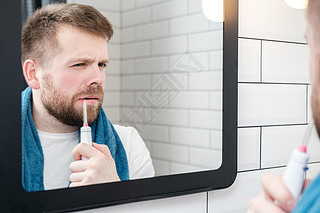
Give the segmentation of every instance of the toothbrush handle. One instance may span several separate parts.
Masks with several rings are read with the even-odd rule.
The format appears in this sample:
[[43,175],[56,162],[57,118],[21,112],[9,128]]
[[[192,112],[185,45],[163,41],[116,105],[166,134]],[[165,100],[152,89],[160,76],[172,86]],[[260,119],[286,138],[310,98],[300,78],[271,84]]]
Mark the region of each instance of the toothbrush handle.
[[293,196],[298,200],[299,197],[303,186],[305,175],[307,169],[307,165],[309,158],[308,154],[305,153],[297,150],[293,150],[293,151],[287,166],[282,178],[284,182],[289,189]]
[[[92,145],[92,143],[91,128],[88,126],[84,126],[80,128],[80,142],[83,143],[89,143],[87,144]],[[87,160],[87,158],[86,157],[82,157],[82,160]]]

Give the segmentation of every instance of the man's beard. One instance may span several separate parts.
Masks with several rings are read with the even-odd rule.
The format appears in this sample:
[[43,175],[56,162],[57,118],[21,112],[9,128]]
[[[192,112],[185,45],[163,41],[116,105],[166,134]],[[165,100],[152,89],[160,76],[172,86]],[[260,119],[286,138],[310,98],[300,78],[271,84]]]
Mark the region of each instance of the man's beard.
[[101,86],[94,87],[90,87],[75,94],[71,97],[68,96],[62,92],[61,92],[53,86],[52,78],[49,74],[43,77],[44,81],[44,87],[41,91],[41,100],[43,105],[49,114],[56,118],[57,120],[66,125],[71,126],[79,126],[79,127],[83,125],[83,107],[76,109],[76,103],[80,97],[90,96],[95,95],[99,95],[101,98],[97,105],[87,105],[87,114],[88,124],[92,124],[96,119],[100,111],[103,101],[103,96],[104,92]]

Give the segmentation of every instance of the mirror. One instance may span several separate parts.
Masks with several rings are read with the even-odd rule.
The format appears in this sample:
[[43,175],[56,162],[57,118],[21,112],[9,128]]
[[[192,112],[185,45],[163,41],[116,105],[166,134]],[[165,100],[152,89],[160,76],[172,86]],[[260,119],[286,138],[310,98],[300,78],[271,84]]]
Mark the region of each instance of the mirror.
[[79,3],[93,6],[109,19],[114,29],[114,36],[108,43],[110,63],[106,73],[106,82],[104,108],[107,115],[113,124],[135,127],[145,142],[150,152],[156,175],[166,175],[217,169],[221,166],[222,158],[222,85],[223,37],[223,23],[216,23],[208,20],[202,13],[202,0],[146,1],[132,0],[112,1],[108,4],[93,0],[69,0],[68,3]]
[[[156,35],[154,40],[146,37],[146,33],[137,32],[147,26],[114,26],[119,28],[120,33],[127,29],[126,35],[130,36],[130,30],[134,31],[135,40],[140,36],[140,40],[122,41],[117,39],[117,35],[110,41],[109,50],[111,60],[107,80],[104,108],[113,123],[128,124],[135,127],[144,139],[151,153],[156,171],[157,177],[82,187],[29,193],[24,191],[21,186],[20,170],[21,166],[21,150],[17,153],[17,148],[21,142],[21,133],[14,135],[14,143],[6,144],[1,144],[2,156],[9,156],[12,160],[10,164],[6,165],[1,160],[1,168],[6,168],[5,176],[1,175],[2,185],[3,190],[0,195],[7,198],[1,200],[1,210],[18,209],[31,212],[38,211],[57,211],[76,210],[125,203],[135,201],[173,196],[227,187],[234,181],[236,173],[237,75],[237,35],[238,15],[237,0],[225,0],[225,22],[221,24],[214,24],[207,21],[208,31],[201,30],[185,35],[181,32],[189,29],[178,28],[178,22],[183,23],[184,17],[172,15],[174,20],[164,22],[163,13],[159,13],[156,23],[171,22],[173,27],[168,26],[167,35]],[[2,106],[2,112],[9,111],[20,116],[20,92],[13,90],[18,97],[13,102],[17,107]],[[208,158],[200,158],[192,157],[190,148],[196,148],[199,152],[193,156],[201,156],[201,149],[216,154]],[[3,133],[5,139],[13,140],[8,134],[16,131],[16,126],[20,127],[19,118],[15,117],[15,125],[9,130]],[[198,8],[193,1],[182,1],[187,3],[188,11]],[[147,55],[140,51],[145,43],[149,43],[150,51]],[[176,147],[182,147],[186,154],[169,153]],[[201,13],[195,11],[186,16],[192,16],[192,21],[196,17],[203,20]],[[7,73],[21,79],[21,68],[15,67],[16,73]],[[20,11],[20,3],[11,3],[13,11]],[[221,42],[204,40],[216,34]],[[164,1],[159,2],[151,6],[159,8]],[[13,42],[19,43],[16,37],[12,37]],[[188,45],[175,46],[181,42]],[[143,2],[134,1],[136,6]],[[194,137],[199,137],[196,145]],[[167,151],[161,147],[171,147]],[[156,101],[161,105],[153,105]],[[133,10],[127,8],[128,13]],[[2,203],[6,199],[11,201]],[[192,53],[191,48],[197,52]],[[15,28],[15,33],[20,32]],[[133,4],[128,3],[125,7]],[[119,33],[118,37],[123,39]],[[186,146],[181,144],[187,142]],[[144,116],[139,117],[138,113]],[[213,47],[217,49],[208,49]]]

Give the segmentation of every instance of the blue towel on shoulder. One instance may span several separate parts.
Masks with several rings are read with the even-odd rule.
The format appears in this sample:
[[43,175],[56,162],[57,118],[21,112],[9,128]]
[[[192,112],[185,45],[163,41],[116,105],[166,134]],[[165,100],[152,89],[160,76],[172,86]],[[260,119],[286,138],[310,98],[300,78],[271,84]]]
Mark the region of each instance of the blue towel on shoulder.
[[[21,108],[22,118],[22,183],[25,190],[30,192],[33,191],[39,191],[44,190],[43,177],[44,157],[38,133],[33,121],[32,112],[32,91],[30,87],[27,87],[22,93],[21,98],[22,110]],[[115,162],[118,175],[121,180],[128,180],[129,178],[128,162],[125,150],[119,137],[113,126],[104,113],[103,109],[101,109],[97,119],[91,126],[92,134],[92,138],[94,142],[107,145]]]
[[305,212],[312,213],[319,213],[320,211],[320,176],[319,174],[305,190],[302,195],[301,199],[298,203],[296,207],[292,212],[293,213],[307,213]]

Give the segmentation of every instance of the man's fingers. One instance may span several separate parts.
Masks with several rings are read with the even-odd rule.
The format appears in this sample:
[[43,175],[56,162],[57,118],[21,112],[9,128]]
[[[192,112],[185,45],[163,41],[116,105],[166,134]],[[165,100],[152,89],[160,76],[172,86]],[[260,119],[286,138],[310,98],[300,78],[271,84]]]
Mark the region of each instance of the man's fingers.
[[79,172],[77,173],[72,173],[70,176],[70,181],[73,183],[77,182],[81,182],[82,181],[84,177],[84,173],[83,172]]
[[83,156],[89,158],[90,158],[95,155],[95,151],[96,151],[92,146],[86,143],[80,143],[73,149],[72,153],[73,157],[77,162],[77,160],[81,160],[81,156]]
[[76,187],[84,185],[80,182],[74,182],[76,183],[72,183],[68,186],[71,187]]
[[86,164],[88,163],[85,161],[75,161],[71,163],[69,167],[69,168],[73,173],[82,172],[86,170],[87,166]]
[[266,199],[268,199],[273,202],[273,201],[277,201],[280,206],[286,211],[291,211],[294,207],[296,203],[295,199],[280,177],[276,175],[272,174],[267,174],[263,177],[262,181],[262,185],[264,189],[264,194]]
[[108,146],[100,144],[98,144],[93,142],[92,144],[94,148],[95,148],[104,154],[107,158],[108,159],[110,160],[113,159],[109,149]]
[[249,211],[248,209],[247,213],[271,213],[269,212],[276,213],[286,213],[282,209],[269,199],[265,199],[265,195],[266,194],[262,193],[260,195],[250,200]]

